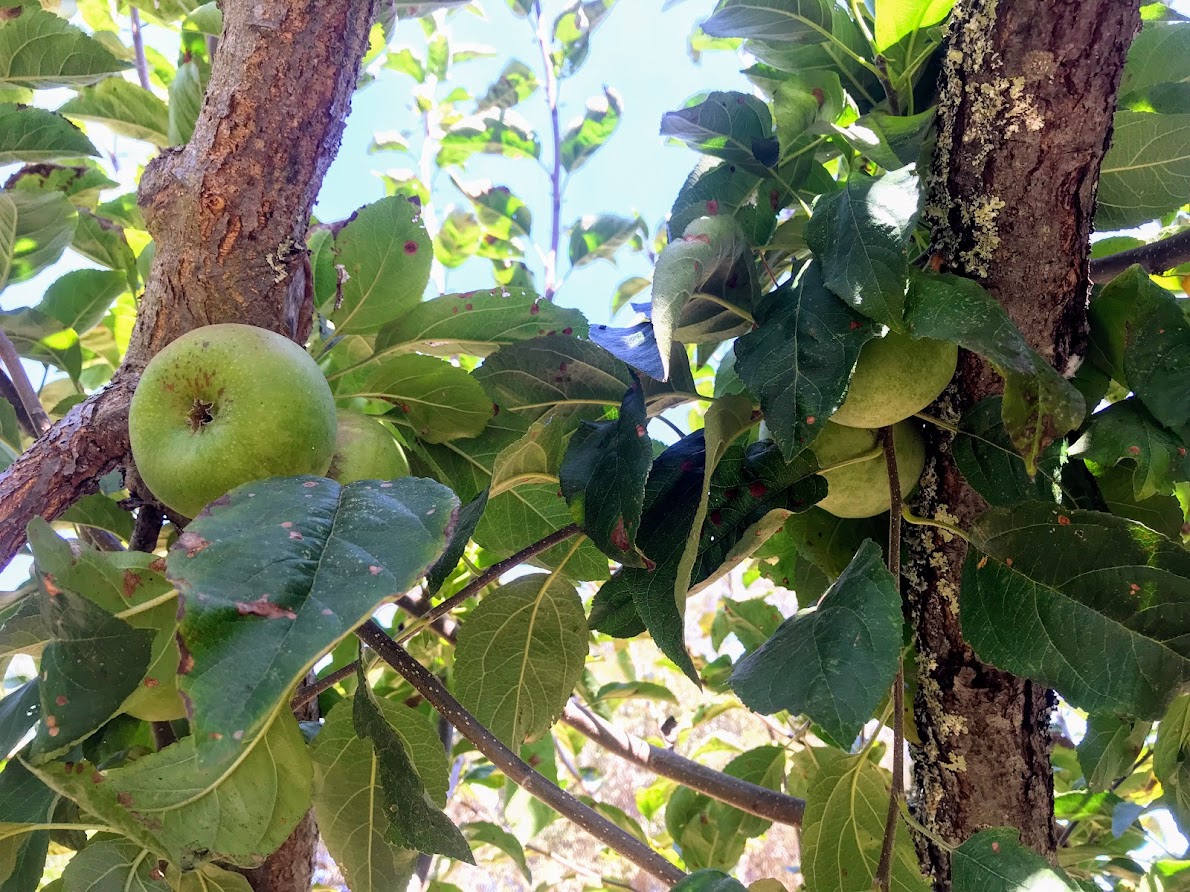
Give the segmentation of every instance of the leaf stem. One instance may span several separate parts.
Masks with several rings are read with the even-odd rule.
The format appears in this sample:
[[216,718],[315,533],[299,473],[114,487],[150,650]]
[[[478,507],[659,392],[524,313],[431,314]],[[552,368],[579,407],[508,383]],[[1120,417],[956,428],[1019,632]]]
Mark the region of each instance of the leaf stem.
[[970,545],[974,544],[968,534],[960,528],[944,521],[919,516],[912,513],[907,506],[901,505],[901,517],[910,524],[918,526],[933,526],[947,531],[958,537]]
[[549,50],[549,40],[540,0],[533,1],[535,32],[544,70],[545,94],[549,110],[552,135],[552,168],[550,172],[551,196],[551,221],[549,249],[546,259],[544,298],[551,301],[558,288],[557,263],[560,241],[560,224],[562,193],[561,157],[562,141],[558,108],[559,96],[557,76]]
[[374,620],[369,620],[356,631],[357,636],[417,690],[422,696],[507,777],[530,794],[555,810],[649,874],[670,886],[676,885],[687,875],[638,839],[609,821],[537,772],[497,738],[460,704],[435,677],[386,634]]
[[51,423],[21,362],[16,348],[5,332],[0,329],[0,359],[8,369],[13,384],[22,406],[33,425],[37,436],[43,434],[51,427]]
[[[896,834],[904,770],[904,660],[898,647],[898,664],[892,690],[893,748],[892,780],[880,857],[875,874],[874,883],[881,892],[890,892],[892,857]],[[901,530],[903,503],[896,457],[893,427],[884,427],[880,435],[886,464],[890,497],[890,518],[887,566],[893,578],[898,601],[901,601]]]
[[483,589],[503,575],[531,558],[580,533],[579,527],[574,523],[562,528],[488,568],[459,591],[422,615],[418,621],[412,624],[400,633],[396,640],[398,644],[404,643]]

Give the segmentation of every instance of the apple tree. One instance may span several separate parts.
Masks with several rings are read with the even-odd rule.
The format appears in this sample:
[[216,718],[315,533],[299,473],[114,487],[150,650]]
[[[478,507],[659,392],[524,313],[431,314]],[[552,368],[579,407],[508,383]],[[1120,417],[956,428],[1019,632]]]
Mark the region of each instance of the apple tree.
[[[751,89],[702,91],[658,121],[661,136],[691,148],[691,172],[660,224],[629,214],[564,215],[564,188],[616,133],[626,101],[609,85],[563,125],[575,73],[598,62],[600,25],[639,13],[613,0],[491,0],[487,14],[516,17],[536,41],[539,60],[508,58],[494,83],[475,83],[451,27],[478,4],[400,0],[0,0],[0,159],[13,170],[0,193],[0,285],[25,283],[72,255],[87,263],[52,279],[37,302],[0,312],[0,561],[31,566],[1,603],[0,890],[306,890],[323,847],[352,891],[476,886],[476,858],[501,883],[684,890],[969,890],[1189,888],[1190,778],[1190,625],[1190,458],[1190,26],[1175,4],[1109,0],[1038,4],[1015,0],[718,0],[689,39],[692,53],[737,53]],[[404,76],[417,120],[374,146],[408,153],[416,168],[385,178],[387,195],[340,221],[311,218],[355,94],[384,70]],[[650,266],[606,295],[610,316],[588,320],[559,290],[576,268],[632,255]],[[533,209],[509,186],[461,179],[489,155],[539,169],[549,199]],[[148,160],[132,192],[94,142],[101,131],[145,145]],[[446,273],[464,265],[485,275],[480,290],[449,291]],[[539,133],[519,111],[543,102],[547,127]]]

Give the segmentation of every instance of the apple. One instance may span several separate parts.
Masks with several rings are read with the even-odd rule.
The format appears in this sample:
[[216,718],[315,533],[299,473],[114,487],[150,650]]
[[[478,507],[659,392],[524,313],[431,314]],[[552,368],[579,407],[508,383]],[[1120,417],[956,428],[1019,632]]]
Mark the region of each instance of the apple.
[[129,426],[132,453],[139,475],[158,501],[186,517],[195,517],[203,507],[240,484],[273,476],[324,475],[335,449],[336,411],[330,388],[317,364],[302,348],[281,335],[262,328],[239,324],[218,324],[195,329],[166,346],[148,363],[130,403]]
[[[810,448],[824,471],[820,472],[828,484],[828,495],[817,506],[839,517],[852,518],[870,517],[889,510],[891,502],[886,464],[877,430],[848,427],[828,421]],[[917,426],[913,421],[904,421],[893,426],[894,443],[901,494],[906,497],[917,484],[925,465],[925,442]],[[872,457],[850,464],[844,463],[871,453]]]
[[936,399],[953,377],[957,363],[957,346],[953,343],[924,338],[916,339],[890,331],[885,337],[869,341],[861,351],[843,403],[830,419],[833,423],[858,428],[878,428],[897,423],[920,411]]
[[392,480],[410,475],[410,465],[400,445],[378,420],[355,411],[340,409],[337,414],[338,430],[335,450],[327,476],[343,484],[366,479]]

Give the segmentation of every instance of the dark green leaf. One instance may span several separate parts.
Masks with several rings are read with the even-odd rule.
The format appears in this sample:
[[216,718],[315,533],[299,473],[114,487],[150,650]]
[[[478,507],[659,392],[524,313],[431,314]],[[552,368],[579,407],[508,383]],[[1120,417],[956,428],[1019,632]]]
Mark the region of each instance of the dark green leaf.
[[127,289],[127,280],[122,272],[84,269],[68,272],[59,278],[47,288],[44,296],[38,306],[39,310],[60,323],[63,328],[73,329],[79,334],[83,334],[101,323],[114,300]]
[[1177,544],[1138,524],[1108,515],[1028,502],[1012,509],[992,509],[979,519],[972,530],[973,544],[964,568],[960,604],[964,635],[983,661],[1058,689],[1072,704],[1092,712],[1111,711],[1144,719],[1158,718],[1176,689],[1190,677],[1190,655],[1185,653],[1187,604],[1190,600],[1190,554]]
[[588,161],[613,135],[619,123],[622,110],[621,100],[615,91],[605,85],[603,95],[587,101],[584,116],[567,130],[563,137],[560,152],[561,166],[569,173],[573,173]]
[[953,342],[984,357],[1005,380],[1002,414],[1006,430],[1025,461],[1026,471],[1035,473],[1040,456],[1055,439],[1080,425],[1086,411],[1081,393],[1032,349],[998,302],[975,281],[947,274],[931,275],[913,270],[910,275],[910,287],[906,307],[906,321],[913,336]]
[[179,682],[192,707],[192,725],[204,764],[234,757],[243,740],[252,740],[318,658],[368,617],[383,600],[410,587],[442,553],[457,503],[451,493],[432,481],[410,478],[387,482],[365,481],[344,487],[322,478],[298,477],[259,481],[237,488],[208,508],[188,526],[168,556],[168,574],[185,602],[179,632],[195,668]]
[[841,405],[850,377],[864,344],[878,333],[878,326],[861,316],[824,286],[820,265],[815,262],[807,265],[791,283],[767,295],[756,309],[757,329],[739,338],[735,345],[736,371],[749,390],[759,398],[768,425],[785,456],[791,459],[814,441],[823,424]]
[[127,69],[129,65],[116,59],[102,44],[62,18],[37,6],[22,6],[16,17],[7,19],[0,28],[0,84],[42,89],[57,87],[74,87],[94,83],[108,75]]
[[349,333],[368,334],[376,332],[415,307],[420,301],[428,281],[432,257],[431,245],[421,218],[419,206],[402,197],[394,196],[370,204],[359,210],[336,237],[335,248],[338,263],[342,264],[350,278],[343,284],[342,301],[338,306],[321,308],[330,316],[338,335]]
[[1042,888],[1056,892],[1082,892],[1081,887],[1071,880],[1065,872],[1053,867],[1047,860],[1020,842],[1018,831],[1010,828],[993,828],[976,833],[955,850],[951,856],[954,887],[969,892],[1022,892]]
[[904,168],[873,179],[860,175],[850,176],[844,189],[822,197],[815,206],[814,213],[805,228],[806,241],[822,267],[824,284],[850,305],[868,317],[897,331],[904,331],[904,311],[908,265],[906,246],[915,226],[921,203],[919,180],[912,168]]
[[767,243],[775,225],[776,211],[767,200],[761,201],[761,177],[726,161],[718,161],[708,156],[701,158],[681,189],[671,209],[668,224],[671,240],[682,236],[691,222],[701,217],[722,215],[734,217],[753,245],[762,245]]
[[812,718],[838,745],[847,748],[887,694],[897,670],[901,638],[901,605],[895,581],[884,565],[883,549],[867,539],[849,566],[830,587],[813,612],[799,614],[785,621],[768,642],[738,663],[728,683],[748,707],[765,714],[785,710]]
[[721,0],[714,14],[702,24],[702,30],[710,36],[753,38],[772,41],[785,41],[797,43],[818,43],[828,38],[831,26],[831,10],[825,0]]
[[612,421],[594,423],[584,422],[572,437],[559,473],[561,490],[578,525],[606,555],[627,566],[647,566],[648,558],[639,552],[636,543],[642,512],[645,482],[652,460],[651,444],[646,434],[647,420],[643,392],[639,381],[634,381],[623,398],[618,417]]
[[120,507],[113,499],[98,493],[95,493],[84,497],[76,502],[60,516],[59,520],[108,531],[126,541],[132,536],[133,524],[131,515]]
[[459,510],[457,520],[450,536],[446,549],[426,573],[426,591],[429,596],[434,596],[453,572],[463,556],[473,534],[486,509],[488,498],[488,490],[484,490]]
[[387,722],[375,701],[361,668],[357,691],[353,701],[353,717],[357,736],[371,742],[376,758],[379,778],[388,807],[389,825],[387,836],[394,844],[431,854],[441,854],[471,864],[475,863],[468,844],[458,829],[431,799],[406,750],[402,739]]
[[0,163],[41,163],[62,158],[76,158],[82,156],[97,156],[99,152],[79,129],[58,114],[42,109],[8,103],[0,103]]
[[105,267],[122,273],[128,290],[135,291],[139,283],[139,274],[136,257],[123,230],[119,225],[85,210],[79,210],[78,223],[70,246],[79,254]]
[[59,108],[59,113],[74,118],[101,123],[118,135],[149,142],[158,147],[169,146],[170,112],[166,104],[149,91],[138,85],[119,77],[105,79],[95,86],[83,88],[77,95]]
[[1041,456],[1037,475],[1031,480],[1025,468],[1024,461],[1015,450],[1002,422],[1001,397],[989,397],[967,411],[960,424],[960,433],[953,442],[951,450],[956,465],[969,484],[991,505],[1004,507],[1024,501],[1058,501],[1060,494],[1058,482],[1065,442],[1058,440],[1050,445]]
[[471,844],[489,845],[504,853],[511,859],[528,882],[532,882],[532,876],[526,860],[524,849],[516,837],[496,824],[488,822],[472,822],[462,826],[463,833]]
[[779,160],[779,148],[768,106],[756,97],[746,93],[716,91],[709,94],[704,101],[694,106],[664,114],[661,124],[661,135],[678,139],[697,151],[720,158],[762,177],[767,175]]
[[27,682],[0,700],[0,754],[9,755],[39,719],[40,709],[40,699],[37,678]]

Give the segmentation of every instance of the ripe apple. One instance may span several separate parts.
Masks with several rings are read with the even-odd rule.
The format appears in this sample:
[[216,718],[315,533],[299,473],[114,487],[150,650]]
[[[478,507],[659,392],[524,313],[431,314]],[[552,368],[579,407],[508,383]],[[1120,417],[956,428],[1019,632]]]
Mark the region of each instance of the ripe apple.
[[885,337],[869,341],[862,349],[843,403],[830,419],[833,423],[858,428],[877,428],[893,424],[911,416],[927,406],[940,394],[953,377],[957,362],[957,346],[952,343],[925,338],[915,339],[890,331]]
[[[849,427],[828,422],[810,447],[821,468],[834,468],[821,472],[828,482],[828,495],[817,506],[839,517],[852,518],[870,517],[889,510],[891,501],[886,463],[880,447],[879,431]],[[923,437],[913,421],[904,421],[893,426],[898,475],[902,496],[907,496],[917,484],[925,465],[925,446]],[[871,458],[850,464],[843,463],[874,452]]]
[[401,447],[379,421],[367,415],[341,408],[338,412],[338,431],[335,450],[327,476],[343,484],[366,479],[390,480],[408,476],[410,472],[408,461]]
[[326,473],[335,447],[336,415],[331,390],[316,363],[304,350],[281,335],[261,328],[239,324],[219,324],[195,329],[166,346],[147,364],[130,404],[129,423],[132,453],[141,478],[160,502],[187,517],[195,517],[204,506],[240,484],[267,477]]

